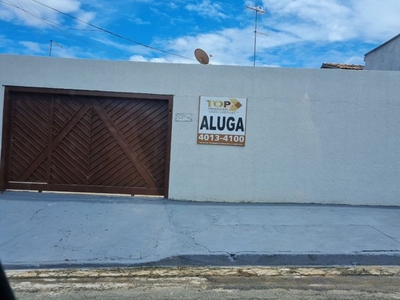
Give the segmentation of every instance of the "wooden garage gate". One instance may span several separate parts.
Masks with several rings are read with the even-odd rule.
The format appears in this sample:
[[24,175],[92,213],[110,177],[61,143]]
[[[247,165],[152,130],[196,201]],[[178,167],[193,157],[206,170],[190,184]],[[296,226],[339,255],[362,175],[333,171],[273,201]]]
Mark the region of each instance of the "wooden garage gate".
[[6,87],[4,110],[2,160],[2,190],[12,189],[107,193],[115,193],[157,195],[168,197],[168,182],[171,124],[172,96],[160,95],[127,94],[13,87]]

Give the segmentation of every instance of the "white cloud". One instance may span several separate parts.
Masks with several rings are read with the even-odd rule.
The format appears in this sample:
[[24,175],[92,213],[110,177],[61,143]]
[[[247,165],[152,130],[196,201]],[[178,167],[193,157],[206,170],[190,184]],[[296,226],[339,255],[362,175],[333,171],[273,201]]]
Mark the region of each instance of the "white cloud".
[[2,3],[0,3],[0,20],[9,21],[13,20],[12,19],[14,14],[13,15],[12,9],[8,8],[6,4]]
[[[51,55],[53,57],[75,58],[82,57],[93,57],[93,53],[87,52],[87,49],[82,48],[78,47],[69,47],[63,44],[59,44],[58,42],[53,41]],[[50,43],[40,43],[29,41],[21,41],[18,43],[24,47],[22,53],[28,55],[43,55],[48,56],[50,51]]]
[[102,45],[100,47],[107,49],[110,47],[114,49],[120,50],[121,53],[135,53],[135,55],[141,55],[144,57],[145,55],[149,55],[153,52],[150,49],[139,45],[122,43],[118,41],[114,41],[108,37],[102,36],[100,37],[93,37],[90,39]]
[[398,21],[400,13],[400,1],[396,0],[325,0],[321,1],[307,0],[263,0],[264,7],[268,12],[268,24],[279,31],[283,31],[298,37],[304,41],[327,41],[331,42],[340,41],[345,41],[351,39],[365,39],[370,41],[383,40],[395,35],[400,31],[400,24]]
[[76,20],[78,29],[79,28],[86,27],[86,25],[82,22],[89,23],[95,19],[96,13],[92,12],[88,12],[80,11],[79,10],[77,18],[84,22],[77,21]]
[[166,4],[169,8],[174,9],[178,9],[179,7],[179,5],[173,2],[170,2]]
[[327,41],[332,42],[345,40],[354,37],[355,33],[349,30],[349,19],[352,15],[351,8],[341,4],[340,1],[334,0],[315,1],[311,0],[283,0],[278,2],[271,0],[264,0],[264,5],[268,12],[267,20],[270,25],[277,30],[294,36],[303,41]]
[[136,17],[132,18],[131,17],[132,22],[138,25],[149,25],[152,24],[148,21],[143,20],[143,19]]
[[[285,65],[290,66],[293,62],[298,60],[308,67],[316,67],[326,61],[356,64],[363,64],[363,56],[368,50],[367,48],[360,53],[355,52],[352,48],[356,43],[385,41],[400,32],[400,24],[397,19],[400,14],[400,0],[367,0],[361,2],[357,0],[344,1],[340,0],[326,0],[322,1],[308,0],[264,0],[264,7],[267,11],[267,15],[260,20],[258,31],[269,33],[268,37],[257,35],[257,53],[258,65],[270,65],[274,66]],[[186,56],[192,56],[194,48],[200,47],[213,56],[210,63],[215,64],[229,64],[250,65],[252,61],[253,49],[253,26],[245,28],[229,28],[214,32],[182,37],[169,41],[167,48]],[[338,43],[344,46],[340,49],[335,49]],[[320,54],[313,56],[313,51]]]
[[[84,21],[89,22],[94,18],[95,14],[92,12],[87,12],[81,9],[81,3],[76,0],[42,0],[37,2],[29,0],[18,0],[20,1],[8,2],[0,2],[0,19],[7,21],[11,21],[15,23],[36,27],[45,27],[49,25],[49,22],[60,23],[65,16],[56,11],[57,10],[68,14],[73,14],[75,17],[80,18]],[[11,5],[5,4],[7,3],[11,3]],[[52,8],[57,9],[55,10],[51,9]]]
[[130,61],[142,62],[149,61],[141,55],[134,55],[130,57],[129,60]]
[[[186,63],[197,63],[194,59],[194,51],[197,47],[202,49],[212,56],[210,60],[210,64],[220,64],[241,65],[245,65],[249,64],[249,58],[253,52],[252,28],[242,29],[229,28],[214,33],[204,34],[200,34],[196,36],[186,36],[171,40],[164,46],[171,51],[180,54],[193,60],[185,60]],[[175,63],[179,59],[171,57]]]
[[377,41],[387,40],[400,32],[400,24],[399,20],[400,12],[400,1],[396,0],[362,0],[364,1],[351,0],[351,5],[354,11],[352,22],[360,36],[368,40]]
[[0,35],[0,47],[3,48],[11,48],[14,43],[14,42],[7,37],[3,35]]
[[[151,58],[145,58],[144,56],[140,55],[134,55],[129,58],[129,61],[142,62],[149,62],[166,63],[171,63],[173,59],[172,58],[170,59],[165,57]],[[176,62],[182,62],[180,61],[173,61]]]
[[[363,1],[355,0],[325,0],[321,1],[309,0],[263,0],[263,8],[268,12],[259,21],[259,31],[268,33],[269,36],[257,35],[257,65],[270,66],[293,66],[318,67],[324,62],[336,62],[354,64],[363,64],[363,55],[370,49],[358,47],[357,43],[368,42],[380,42],[385,41],[400,32],[400,24],[397,19],[400,14],[400,0],[367,0]],[[241,28],[227,28],[207,33],[179,37],[165,41],[156,41],[161,48],[189,58],[194,58],[193,52],[195,48],[201,48],[212,56],[210,60],[210,64],[252,65],[253,54],[254,30],[253,16],[252,12],[246,10],[249,17],[248,25]],[[221,7],[208,1],[202,1],[198,6],[191,4],[185,7],[201,14],[211,10],[210,6],[214,6],[217,12],[222,12]],[[169,55],[168,61],[190,63],[196,62]],[[142,53],[143,59],[152,53]],[[361,49],[360,53],[352,49]],[[247,5],[252,6],[251,2],[246,2]],[[150,57],[145,61],[151,61]]]
[[364,56],[352,56],[343,62],[346,64],[350,64],[363,65],[364,63]]
[[149,60],[150,62],[165,63],[171,62],[172,61],[165,57],[161,57],[159,58],[153,58]]
[[75,0],[41,0],[40,2],[44,4],[59,10],[67,13],[71,12],[75,12],[79,10],[81,5],[79,1]]
[[[292,66],[317,67],[323,62],[363,63],[363,55],[370,50],[366,44],[360,48],[357,43],[379,44],[400,33],[400,0],[262,0],[262,6],[268,13],[259,17],[258,30],[270,36],[257,35],[257,65],[270,66]],[[159,52],[105,35],[100,32],[92,32],[86,35],[84,40],[98,48],[92,55],[102,58],[107,58],[110,52],[118,59],[128,59],[138,61],[174,62],[185,63],[197,63],[193,53],[195,48],[201,48],[211,55],[210,64],[252,65],[254,34],[254,11],[246,10],[245,5],[253,6],[255,2],[250,0],[236,1],[223,1],[199,0],[185,1],[181,0],[167,1],[161,4],[153,0],[131,0],[132,3],[145,2],[154,4],[145,6],[152,13],[144,19],[140,12],[125,13],[131,21],[136,21],[136,25],[151,23],[156,12],[158,18],[170,23],[179,17],[179,24],[190,25],[189,33],[185,36],[150,38],[154,33],[149,34],[149,39],[146,43],[160,49],[190,58],[184,58]],[[37,17],[67,25],[67,17],[30,0],[19,0],[11,2],[31,13],[30,15],[23,11],[0,2],[0,19],[15,23],[39,27],[49,26]],[[113,14],[107,14],[103,6],[110,8],[109,4],[93,0],[38,0],[50,6],[91,23],[97,15],[88,9],[96,6],[97,14],[106,16],[96,21],[108,24],[116,21],[117,4],[113,3]],[[56,49],[54,56],[64,54],[68,57],[87,57],[91,55],[83,48]],[[48,53],[48,45],[22,44],[25,51],[38,52],[42,48],[42,54]],[[204,22],[211,23],[219,28],[213,30]],[[200,21],[194,14],[210,19]],[[232,7],[236,8],[235,15],[231,15]],[[187,19],[187,11],[194,12]],[[231,28],[222,28],[226,24],[230,24]],[[145,26],[150,31],[152,26]],[[81,31],[76,31],[81,38]],[[197,35],[192,32],[202,32]],[[85,25],[76,23],[81,27]]]
[[26,48],[26,53],[33,54],[35,54],[42,53],[43,49],[43,46],[40,44],[35,42],[25,41],[20,41],[22,42],[18,42]]
[[216,2],[212,2],[212,4],[210,0],[204,0],[199,4],[189,4],[184,7],[188,10],[196,12],[203,17],[208,18],[222,19],[227,18],[227,15],[223,13],[223,9],[221,5],[220,4]]

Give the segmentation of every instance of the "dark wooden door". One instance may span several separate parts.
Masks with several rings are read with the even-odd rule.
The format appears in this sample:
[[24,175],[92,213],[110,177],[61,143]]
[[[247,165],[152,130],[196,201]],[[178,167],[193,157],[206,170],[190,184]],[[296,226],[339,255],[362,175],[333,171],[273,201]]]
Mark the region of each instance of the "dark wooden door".
[[8,89],[6,93],[6,97],[5,114],[9,113],[8,135],[3,136],[3,156],[4,189],[15,189],[116,193],[159,195],[167,196],[167,184],[168,178],[171,98],[166,96],[158,98],[147,96],[143,97],[112,94],[99,94],[78,92],[32,91]]

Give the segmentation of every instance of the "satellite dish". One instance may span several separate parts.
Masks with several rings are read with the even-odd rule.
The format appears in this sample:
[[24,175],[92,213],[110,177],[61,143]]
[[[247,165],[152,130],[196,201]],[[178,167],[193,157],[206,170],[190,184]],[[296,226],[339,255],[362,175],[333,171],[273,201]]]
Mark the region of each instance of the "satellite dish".
[[194,54],[197,60],[202,64],[208,64],[209,62],[209,57],[207,53],[203,50],[199,48],[197,48],[194,52]]

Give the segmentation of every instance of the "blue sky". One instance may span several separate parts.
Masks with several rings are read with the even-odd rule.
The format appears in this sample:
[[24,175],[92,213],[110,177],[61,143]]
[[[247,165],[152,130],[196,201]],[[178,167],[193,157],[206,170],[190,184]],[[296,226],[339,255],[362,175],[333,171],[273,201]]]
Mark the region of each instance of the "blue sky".
[[211,55],[210,64],[219,64],[249,66],[253,65],[254,28],[255,12],[245,7],[257,5],[265,10],[266,14],[259,14],[258,23],[258,31],[267,35],[257,34],[257,66],[266,66],[308,68],[319,68],[323,62],[330,62],[354,64],[363,64],[364,54],[387,40],[400,33],[400,0],[260,0],[256,3],[245,0],[218,1],[202,0],[167,0],[163,1],[149,0],[116,0],[110,1],[88,0],[0,0],[0,53],[49,56],[50,40],[54,41],[52,48],[52,56],[97,59],[143,61],[174,63],[197,63],[192,52],[197,48],[201,48]]

